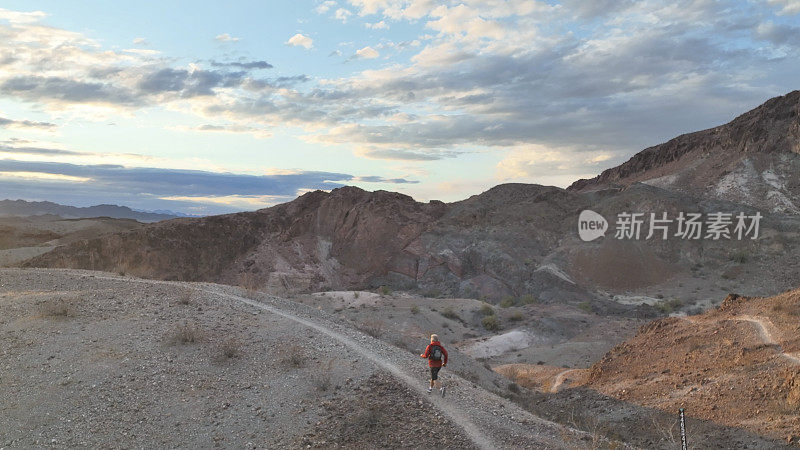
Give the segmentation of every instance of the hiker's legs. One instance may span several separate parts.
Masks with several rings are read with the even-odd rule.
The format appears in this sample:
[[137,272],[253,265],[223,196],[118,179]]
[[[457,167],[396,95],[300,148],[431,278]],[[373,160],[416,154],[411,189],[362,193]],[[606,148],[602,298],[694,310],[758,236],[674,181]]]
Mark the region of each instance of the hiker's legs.
[[435,387],[441,387],[441,383],[438,379],[438,373],[440,369],[440,367],[432,367],[430,368],[431,374],[430,387],[431,389]]

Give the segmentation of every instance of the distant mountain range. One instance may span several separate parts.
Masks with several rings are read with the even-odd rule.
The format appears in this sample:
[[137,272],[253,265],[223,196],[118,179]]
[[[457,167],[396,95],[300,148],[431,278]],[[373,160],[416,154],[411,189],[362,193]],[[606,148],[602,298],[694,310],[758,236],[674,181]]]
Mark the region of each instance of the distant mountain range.
[[40,202],[31,202],[23,200],[0,200],[0,217],[6,216],[34,216],[51,214],[66,218],[81,218],[104,217],[123,219],[131,219],[141,222],[150,223],[187,216],[169,211],[150,212],[133,210],[129,207],[105,204],[85,207],[68,206],[46,201]]
[[[503,184],[462,201],[421,203],[403,194],[383,191],[369,192],[353,187],[307,193],[295,200],[259,211],[173,220],[63,246],[22,264],[35,267],[65,267],[112,271],[159,279],[218,282],[256,286],[274,293],[385,287],[402,290],[415,290],[429,296],[469,297],[498,301],[506,297],[531,296],[539,301],[559,303],[592,301],[594,310],[612,295],[630,296],[635,292],[697,301],[713,297],[733,285],[745,295],[775,294],[797,285],[800,261],[800,91],[771,100],[725,125],[680,137],[640,152],[623,165],[607,170],[594,179],[577,181],[569,189],[523,184]],[[588,208],[613,222],[621,212],[666,213],[674,220],[682,211],[708,217],[712,214],[763,213],[759,239],[681,239],[674,223],[662,239],[638,238],[615,237],[613,232],[588,243],[578,238],[578,215]]]

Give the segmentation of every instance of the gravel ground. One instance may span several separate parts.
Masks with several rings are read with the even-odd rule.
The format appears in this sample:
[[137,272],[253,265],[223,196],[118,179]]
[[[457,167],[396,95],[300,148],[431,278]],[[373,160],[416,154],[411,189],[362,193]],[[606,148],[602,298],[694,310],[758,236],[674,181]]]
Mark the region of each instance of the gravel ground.
[[[406,447],[411,436],[430,436],[430,427],[446,428],[447,441],[429,443],[434,447],[463,448],[465,442],[477,447],[505,447],[570,448],[590,446],[592,436],[545,421],[477,385],[444,371],[449,390],[447,398],[429,397],[425,392],[426,369],[418,357],[337,322],[334,316],[296,303],[265,295],[247,297],[239,288],[202,283],[175,283],[144,280],[86,271],[39,269],[1,269],[0,274],[0,338],[2,345],[0,384],[0,447],[52,446],[57,447],[262,447],[280,448],[316,445],[327,430],[337,429],[339,445],[349,446],[354,434],[364,434],[357,421],[372,390],[391,392],[397,403],[386,407],[411,428],[396,427],[392,421],[369,420],[384,447]],[[331,405],[336,405],[337,414],[331,415]],[[328,446],[338,444],[322,437]]]

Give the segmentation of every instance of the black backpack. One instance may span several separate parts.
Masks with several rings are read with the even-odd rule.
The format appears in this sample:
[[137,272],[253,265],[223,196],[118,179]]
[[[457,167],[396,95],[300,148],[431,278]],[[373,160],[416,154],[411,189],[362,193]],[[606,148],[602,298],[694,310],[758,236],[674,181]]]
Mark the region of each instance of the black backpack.
[[443,356],[443,352],[441,347],[437,345],[433,345],[429,354],[429,359],[436,361],[441,361]]

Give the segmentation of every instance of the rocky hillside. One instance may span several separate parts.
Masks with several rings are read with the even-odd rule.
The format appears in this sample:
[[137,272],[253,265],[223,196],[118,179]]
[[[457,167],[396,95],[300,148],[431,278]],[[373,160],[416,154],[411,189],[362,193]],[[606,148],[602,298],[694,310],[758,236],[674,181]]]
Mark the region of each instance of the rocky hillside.
[[131,219],[141,222],[149,223],[176,218],[176,214],[136,211],[124,206],[103,204],[87,207],[79,207],[63,205],[51,202],[30,202],[22,200],[0,200],[0,217],[22,217],[48,215],[55,215],[64,218],[91,218],[104,217],[122,219]]
[[800,214],[800,114],[800,91],[794,91],[784,96],[777,97],[742,115],[727,124],[710,129],[682,135],[665,143],[643,150],[621,165],[607,170],[594,178],[578,180],[568,188],[573,191],[586,191],[641,182],[702,197],[723,199],[780,212]]
[[[66,245],[23,263],[29,267],[68,267],[123,272],[156,279],[217,282],[255,287],[277,293],[376,288],[385,285],[393,289],[413,290],[433,297],[443,295],[497,300],[530,296],[541,302],[592,303],[592,311],[610,311],[614,305],[654,304],[671,297],[686,299],[689,307],[734,289],[744,294],[777,293],[796,286],[800,265],[800,214],[796,214],[800,189],[800,95],[798,91],[770,101],[724,126],[679,137],[665,144],[645,150],[626,163],[591,180],[578,181],[569,189],[523,184],[503,184],[459,202],[418,202],[403,194],[382,191],[368,192],[355,187],[308,193],[288,203],[253,212],[201,218],[184,218],[152,224],[129,232],[94,238]],[[755,215],[762,214],[757,239],[688,239],[676,237],[677,223],[671,223],[667,239],[647,239],[650,214],[666,214],[674,222],[681,213],[700,213],[705,221],[714,213]],[[588,242],[578,239],[578,215],[587,208],[604,215],[610,225],[604,237]],[[615,232],[620,213],[641,213],[644,220],[639,238],[619,238]],[[622,183],[624,188],[602,189]]]
[[[508,296],[519,298],[530,296],[542,302],[577,303],[592,301],[595,309],[605,311],[614,304],[609,295],[643,289],[653,302],[655,297],[691,293],[698,299],[717,296],[723,285],[742,285],[753,291],[769,292],[794,286],[800,266],[800,218],[766,214],[761,223],[760,240],[620,240],[608,237],[587,243],[577,237],[577,217],[582,209],[591,208],[610,219],[622,211],[667,211],[673,218],[680,211],[727,211],[733,213],[744,207],[732,203],[708,202],[639,183],[622,192],[580,193],[536,185],[504,184],[464,201],[447,204],[440,202],[420,203],[405,195],[381,191],[370,193],[354,187],[308,193],[291,202],[254,212],[199,218],[183,218],[153,224],[127,232],[88,239],[66,245],[23,263],[28,267],[67,267],[122,272],[157,279],[218,282],[256,287],[276,293],[375,288],[383,285],[433,296],[445,295],[488,299],[496,302]],[[667,286],[683,286],[674,294]]]
[[800,289],[769,298],[751,298],[729,295],[720,307],[701,315],[661,319],[642,327],[637,336],[613,349],[589,371],[587,387],[614,398],[667,411],[675,411],[683,406],[690,416],[750,430],[759,434],[777,437],[797,444],[800,439],[800,417],[797,413],[800,403]]

